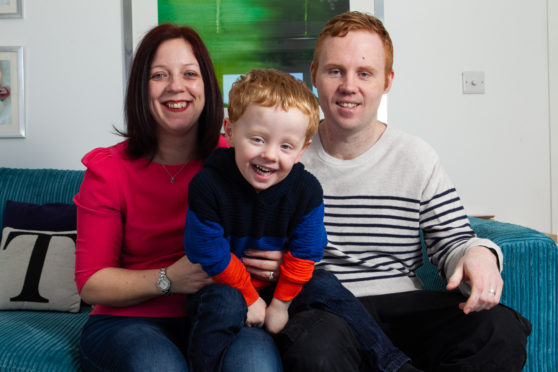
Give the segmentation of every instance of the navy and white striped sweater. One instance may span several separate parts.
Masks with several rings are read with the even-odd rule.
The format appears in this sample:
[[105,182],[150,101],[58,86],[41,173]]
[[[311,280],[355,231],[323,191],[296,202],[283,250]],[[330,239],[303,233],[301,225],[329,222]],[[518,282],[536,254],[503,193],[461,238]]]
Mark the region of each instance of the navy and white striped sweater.
[[331,157],[325,152],[317,134],[302,158],[306,168],[318,178],[324,190],[325,214],[324,220],[329,241],[324,258],[319,265],[335,274],[345,286],[357,296],[365,296],[422,289],[422,283],[415,273],[422,263],[420,231],[423,231],[429,258],[437,266],[443,275],[451,275],[458,261],[470,247],[480,245],[489,247],[497,254],[502,268],[502,254],[498,246],[489,240],[477,238],[470,227],[465,211],[453,185],[441,166],[437,154],[430,146],[420,139],[388,126],[379,141],[363,154],[353,160],[342,160]]

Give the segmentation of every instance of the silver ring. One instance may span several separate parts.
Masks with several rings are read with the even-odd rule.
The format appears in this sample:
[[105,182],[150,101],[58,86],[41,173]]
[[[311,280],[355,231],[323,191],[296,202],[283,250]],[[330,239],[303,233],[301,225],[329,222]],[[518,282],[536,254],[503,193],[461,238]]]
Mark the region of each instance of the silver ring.
[[489,288],[489,293],[494,294],[492,295],[496,295],[496,293],[495,289],[491,288],[490,290]]
[[268,278],[271,282],[274,278],[274,272],[272,271],[270,271],[268,277]]

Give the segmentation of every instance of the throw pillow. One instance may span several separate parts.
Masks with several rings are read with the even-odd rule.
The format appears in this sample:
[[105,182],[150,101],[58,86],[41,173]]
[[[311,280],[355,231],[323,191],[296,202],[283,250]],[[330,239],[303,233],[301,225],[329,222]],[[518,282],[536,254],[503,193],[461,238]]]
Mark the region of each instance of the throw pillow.
[[72,204],[47,204],[41,205],[7,201],[4,214],[4,223],[0,245],[0,310],[48,310],[74,312],[79,312],[81,301],[74,280],[76,229],[76,207]]

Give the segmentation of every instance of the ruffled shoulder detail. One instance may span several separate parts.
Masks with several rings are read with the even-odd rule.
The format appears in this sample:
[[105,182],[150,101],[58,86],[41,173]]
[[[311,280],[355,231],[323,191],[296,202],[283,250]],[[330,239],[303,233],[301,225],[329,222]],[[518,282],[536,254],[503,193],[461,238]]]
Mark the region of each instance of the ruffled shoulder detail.
[[87,153],[82,159],[82,163],[88,168],[94,167],[98,164],[102,164],[106,165],[106,162],[110,162],[112,158],[113,159],[120,159],[124,156],[127,140],[110,147],[96,148]]
[[83,181],[79,192],[74,199],[78,206],[101,209],[103,207],[117,208],[121,203],[121,188],[119,184],[119,179],[124,167],[124,162],[126,161],[125,152],[127,140],[113,146],[104,148],[97,148],[89,152],[82,158],[82,162],[87,168],[85,172]]

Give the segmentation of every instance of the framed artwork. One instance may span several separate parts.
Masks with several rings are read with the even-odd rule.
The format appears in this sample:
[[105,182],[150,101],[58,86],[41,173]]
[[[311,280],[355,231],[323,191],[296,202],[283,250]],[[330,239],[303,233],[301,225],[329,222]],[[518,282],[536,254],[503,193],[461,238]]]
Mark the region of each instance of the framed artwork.
[[[127,81],[134,48],[146,31],[157,24],[168,22],[189,25],[195,28],[201,36],[209,50],[222,91],[225,106],[227,106],[230,87],[237,77],[256,67],[272,67],[291,74],[303,81],[312,89],[309,69],[317,36],[328,19],[340,13],[350,10],[357,10],[373,14],[383,20],[384,0],[203,0],[121,0],[123,12],[124,46],[124,74]],[[385,96],[380,106],[379,118],[387,115],[387,106]]]
[[24,104],[23,63],[23,47],[4,47],[0,46],[0,137],[25,137]]
[[228,102],[228,92],[233,82],[241,75],[254,68],[274,68],[291,74],[303,81],[311,88],[310,69],[315,43],[324,24],[335,15],[350,10],[350,0],[331,0],[323,1],[301,0],[237,0],[233,1],[213,0],[158,0],[158,23],[167,23],[186,24],[196,29],[204,41],[211,55],[222,92],[225,106]]
[[22,0],[0,0],[0,18],[22,18]]

